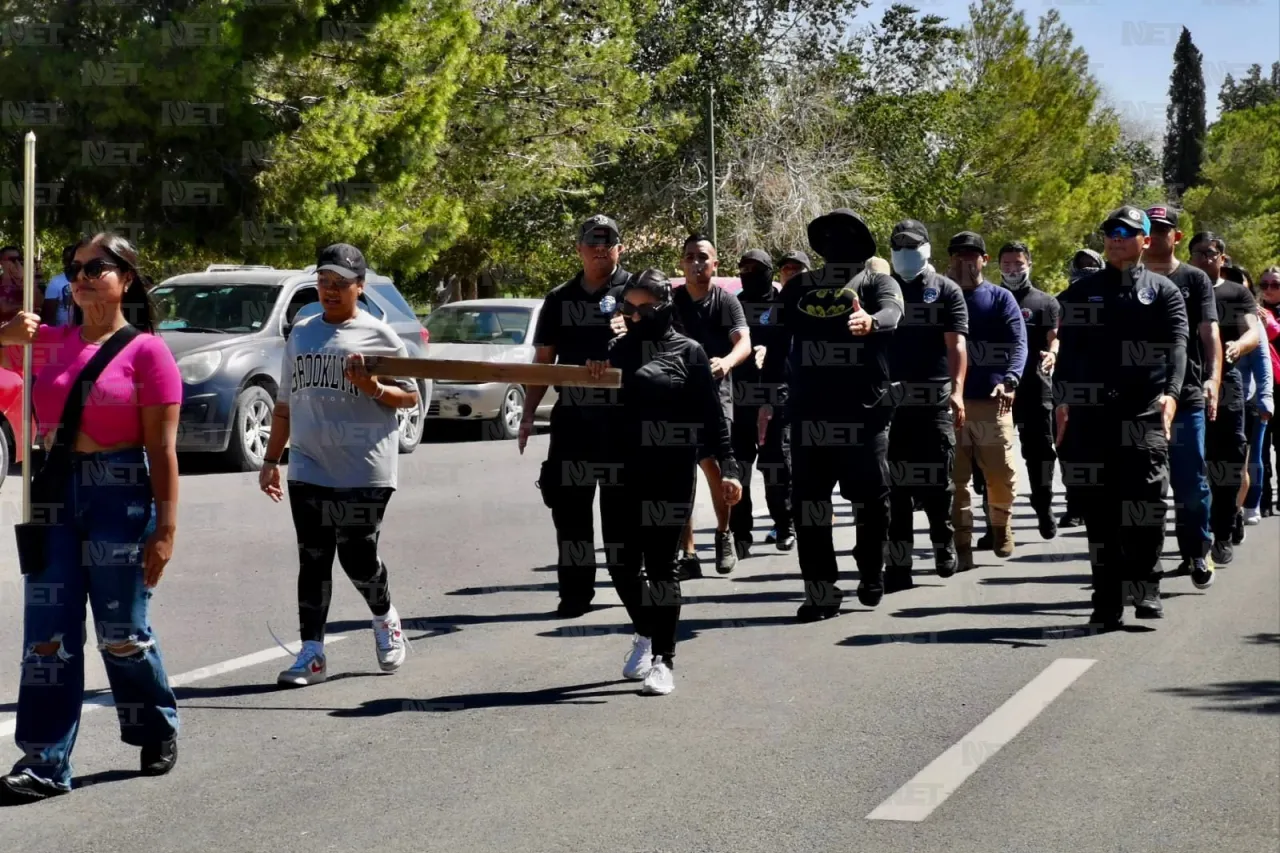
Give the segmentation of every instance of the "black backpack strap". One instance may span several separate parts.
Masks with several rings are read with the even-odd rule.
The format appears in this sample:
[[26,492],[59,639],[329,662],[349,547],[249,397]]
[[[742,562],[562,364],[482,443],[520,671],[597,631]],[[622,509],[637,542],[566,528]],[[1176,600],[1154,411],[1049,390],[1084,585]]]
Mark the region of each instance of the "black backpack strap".
[[69,394],[61,416],[60,424],[55,434],[55,441],[49,452],[51,456],[56,451],[65,453],[73,445],[80,426],[84,406],[96,381],[108,365],[139,333],[133,325],[125,325],[110,337],[91,358],[76,378],[73,389]]

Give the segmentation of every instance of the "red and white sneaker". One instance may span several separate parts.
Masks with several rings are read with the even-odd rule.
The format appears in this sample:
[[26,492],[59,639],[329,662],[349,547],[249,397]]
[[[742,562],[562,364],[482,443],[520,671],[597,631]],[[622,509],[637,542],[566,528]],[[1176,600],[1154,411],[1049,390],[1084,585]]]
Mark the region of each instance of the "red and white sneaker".
[[326,681],[327,675],[327,667],[323,642],[304,641],[293,665],[279,674],[277,680],[279,684],[287,686],[308,686]]
[[407,652],[407,648],[398,614],[393,606],[385,616],[373,619],[373,626],[378,663],[383,672],[396,672],[404,662]]

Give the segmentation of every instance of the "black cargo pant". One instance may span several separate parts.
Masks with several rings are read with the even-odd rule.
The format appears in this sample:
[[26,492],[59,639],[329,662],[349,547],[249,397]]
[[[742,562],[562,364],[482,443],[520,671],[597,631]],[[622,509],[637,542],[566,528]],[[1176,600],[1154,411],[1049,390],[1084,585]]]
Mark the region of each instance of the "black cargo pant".
[[891,568],[911,568],[914,539],[914,514],[917,503],[925,512],[929,523],[930,539],[934,547],[950,547],[954,541],[954,529],[951,514],[954,491],[953,472],[956,439],[953,418],[949,404],[938,405],[899,405],[894,413],[889,433],[888,454],[891,486],[888,564]]
[[1215,540],[1229,540],[1233,530],[1239,492],[1248,452],[1244,395],[1238,368],[1232,367],[1224,371],[1216,420],[1206,423],[1206,458],[1209,475],[1211,498],[1210,527]]
[[374,617],[385,616],[391,607],[387,568],[378,555],[380,530],[387,505],[394,490],[390,488],[333,488],[292,481],[288,485],[290,509],[295,527],[300,566],[297,587],[301,640],[306,641],[323,641],[332,594],[332,570],[335,554],[347,575],[365,601]]
[[638,635],[652,639],[654,655],[673,657],[681,605],[681,586],[676,574],[675,559],[685,525],[693,509],[697,470],[694,452],[660,451],[650,453],[640,452],[627,458],[615,480],[601,486],[601,519],[606,542],[619,542],[621,548],[606,547],[606,557],[611,579]]
[[856,538],[853,554],[862,581],[878,582],[882,579],[889,523],[890,476],[887,456],[890,409],[866,409],[852,419],[846,416],[826,419],[800,415],[792,418],[793,499],[799,562],[808,601],[821,606],[835,603],[833,591],[838,575],[833,539],[833,492],[838,484],[842,495],[854,505]]
[[1026,465],[1031,489],[1030,502],[1037,515],[1049,513],[1052,505],[1054,474],[1057,457],[1055,446],[1055,428],[1053,410],[1049,403],[1037,398],[1029,398],[1017,403],[1023,398],[1015,398],[1013,414],[1018,431],[1022,457]]
[[596,487],[616,482],[620,474],[620,466],[612,462],[606,443],[606,428],[602,407],[566,405],[558,401],[552,411],[550,422],[550,448],[538,481],[545,501],[551,511],[557,542],[557,577],[560,601],[568,604],[587,605],[594,599],[597,564],[593,509]]
[[763,477],[765,498],[771,518],[780,538],[792,530],[790,487],[790,428],[778,413],[769,420],[764,445],[759,444],[758,423],[760,408],[753,406],[735,406],[731,428],[733,453],[740,466],[743,492],[740,502],[731,508],[730,528],[736,539],[751,540],[754,523],[754,511],[751,486],[753,465],[758,464]]
[[1140,600],[1160,579],[1167,510],[1166,499],[1170,478],[1168,444],[1159,415],[1136,419],[1120,418],[1104,407],[1072,406],[1061,453],[1065,479],[1077,489],[1082,503],[1094,585],[1093,602],[1095,609],[1116,616],[1128,602]]

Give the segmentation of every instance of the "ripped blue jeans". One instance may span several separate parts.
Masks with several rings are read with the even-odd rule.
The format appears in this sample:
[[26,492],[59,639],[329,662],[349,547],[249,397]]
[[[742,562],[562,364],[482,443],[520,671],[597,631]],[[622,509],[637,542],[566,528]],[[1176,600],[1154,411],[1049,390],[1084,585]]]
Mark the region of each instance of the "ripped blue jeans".
[[25,578],[24,643],[15,738],[24,755],[12,772],[25,772],[68,790],[72,782],[71,754],[77,735],[83,702],[86,600],[91,604],[97,645],[103,657],[124,743],[140,747],[164,742],[178,733],[178,710],[147,615],[152,592],[143,585],[143,545],[155,529],[155,510],[145,454],[140,448],[96,454],[75,454],[65,489],[65,505],[49,531],[46,568]]

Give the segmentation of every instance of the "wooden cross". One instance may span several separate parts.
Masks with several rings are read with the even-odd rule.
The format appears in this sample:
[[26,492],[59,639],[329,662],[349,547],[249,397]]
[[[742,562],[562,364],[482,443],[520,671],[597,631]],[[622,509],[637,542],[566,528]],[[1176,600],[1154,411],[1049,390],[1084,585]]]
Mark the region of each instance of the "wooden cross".
[[600,379],[592,378],[588,366],[559,365],[452,360],[366,355],[364,360],[370,374],[391,378],[406,378],[444,380],[464,382],[501,382],[537,386],[566,386],[612,388],[621,388],[621,370],[608,367]]

